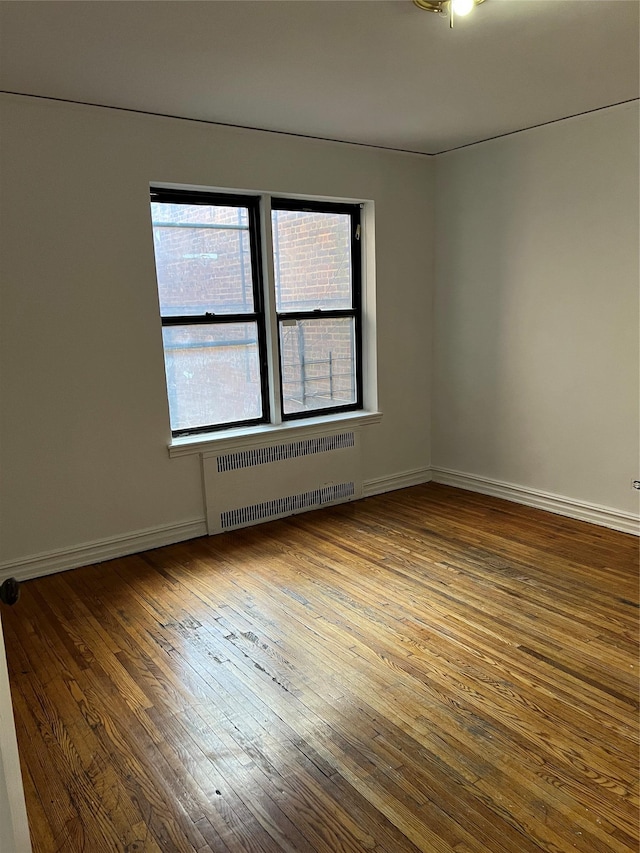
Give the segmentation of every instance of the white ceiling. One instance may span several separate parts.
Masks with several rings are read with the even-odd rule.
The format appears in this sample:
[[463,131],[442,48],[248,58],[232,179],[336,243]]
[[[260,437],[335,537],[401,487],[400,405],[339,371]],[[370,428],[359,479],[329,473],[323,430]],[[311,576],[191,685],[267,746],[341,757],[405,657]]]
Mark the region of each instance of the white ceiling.
[[4,0],[0,4],[0,90],[11,91],[427,153],[434,153],[639,97],[639,0],[488,0],[450,31],[446,20],[419,10],[408,0],[257,0],[203,0],[79,2]]

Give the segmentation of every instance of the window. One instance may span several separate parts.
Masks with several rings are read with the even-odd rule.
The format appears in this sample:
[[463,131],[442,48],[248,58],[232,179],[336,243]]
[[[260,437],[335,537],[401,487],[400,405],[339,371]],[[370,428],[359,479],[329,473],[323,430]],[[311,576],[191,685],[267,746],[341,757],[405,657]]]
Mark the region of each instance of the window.
[[[362,370],[360,205],[156,188],[151,191],[152,223],[172,435],[179,436],[250,424],[273,423],[362,408]],[[261,234],[268,225],[270,232],[262,247]]]

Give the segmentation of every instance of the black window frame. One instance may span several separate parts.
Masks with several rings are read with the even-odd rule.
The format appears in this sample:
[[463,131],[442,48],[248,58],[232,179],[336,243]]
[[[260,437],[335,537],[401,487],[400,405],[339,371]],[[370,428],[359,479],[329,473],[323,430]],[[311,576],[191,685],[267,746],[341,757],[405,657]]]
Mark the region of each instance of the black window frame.
[[253,312],[231,314],[210,312],[202,314],[176,315],[163,315],[161,309],[161,327],[217,325],[256,322],[262,405],[261,417],[216,424],[211,424],[171,431],[173,437],[178,437],[231,429],[237,427],[270,423],[268,368],[261,243],[260,238],[260,196],[229,194],[205,191],[150,187],[150,202],[191,205],[241,207],[248,211],[250,253],[252,274]]
[[[351,309],[317,309],[310,311],[279,311],[274,307],[277,324],[277,341],[279,365],[279,392],[281,416],[283,421],[293,421],[361,410],[363,406],[363,379],[362,312],[361,205],[357,203],[335,202],[320,200],[310,200],[287,197],[271,197],[271,211],[313,212],[346,214],[350,216],[351,304]],[[337,406],[330,406],[285,414],[282,375],[283,364],[282,360],[280,327],[283,320],[317,320],[334,318],[350,318],[354,320],[355,402]],[[272,229],[272,221],[268,225]]]
[[[150,187],[150,201],[174,204],[235,207],[242,207],[248,210],[249,240],[252,272],[253,312],[226,314],[206,311],[202,314],[164,315],[160,306],[161,327],[196,326],[256,322],[262,410],[261,417],[215,424],[207,424],[181,429],[170,429],[173,438],[224,432],[235,428],[272,423],[270,405],[272,376],[278,387],[272,389],[282,423],[329,416],[363,409],[363,370],[361,212],[363,204],[359,203],[305,199],[275,196],[270,198],[270,211],[279,210],[346,214],[350,216],[351,307],[347,309],[317,309],[309,311],[277,311],[274,292],[270,295],[274,303],[268,316],[265,309],[267,279],[264,273],[261,234],[261,227],[268,228],[273,236],[272,216],[269,211],[269,222],[262,222],[262,195],[154,186]],[[282,320],[313,320],[335,318],[354,319],[354,380],[355,402],[285,414],[282,376],[281,325]],[[273,350],[270,356],[267,335],[275,320],[275,339],[270,342]],[[272,248],[268,262],[274,277]]]

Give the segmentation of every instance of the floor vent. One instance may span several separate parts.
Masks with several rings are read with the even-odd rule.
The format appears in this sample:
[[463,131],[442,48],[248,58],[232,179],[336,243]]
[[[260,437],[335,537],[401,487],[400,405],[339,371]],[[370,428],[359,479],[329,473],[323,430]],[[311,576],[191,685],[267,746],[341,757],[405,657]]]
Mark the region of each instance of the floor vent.
[[222,529],[227,530],[248,525],[260,521],[290,515],[305,510],[344,500],[355,495],[355,484],[351,482],[334,485],[298,494],[284,497],[221,513],[220,519]]
[[202,476],[208,532],[214,534],[332,504],[355,500],[362,496],[361,446],[359,430],[348,431],[337,429],[335,433],[318,434],[288,442],[276,441],[252,447],[238,447],[221,454],[202,455]]
[[225,454],[217,457],[217,470],[221,473],[280,461],[344,448],[355,447],[355,436],[353,432],[339,434],[319,437],[288,443]]

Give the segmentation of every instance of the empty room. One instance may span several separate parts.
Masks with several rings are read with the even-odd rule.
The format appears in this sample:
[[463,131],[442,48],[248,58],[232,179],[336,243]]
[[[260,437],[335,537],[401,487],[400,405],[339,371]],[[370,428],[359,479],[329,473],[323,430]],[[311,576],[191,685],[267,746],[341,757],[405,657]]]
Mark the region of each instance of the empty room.
[[635,853],[638,849],[638,536],[640,532],[639,9],[637,0],[87,0],[0,1],[0,853]]

